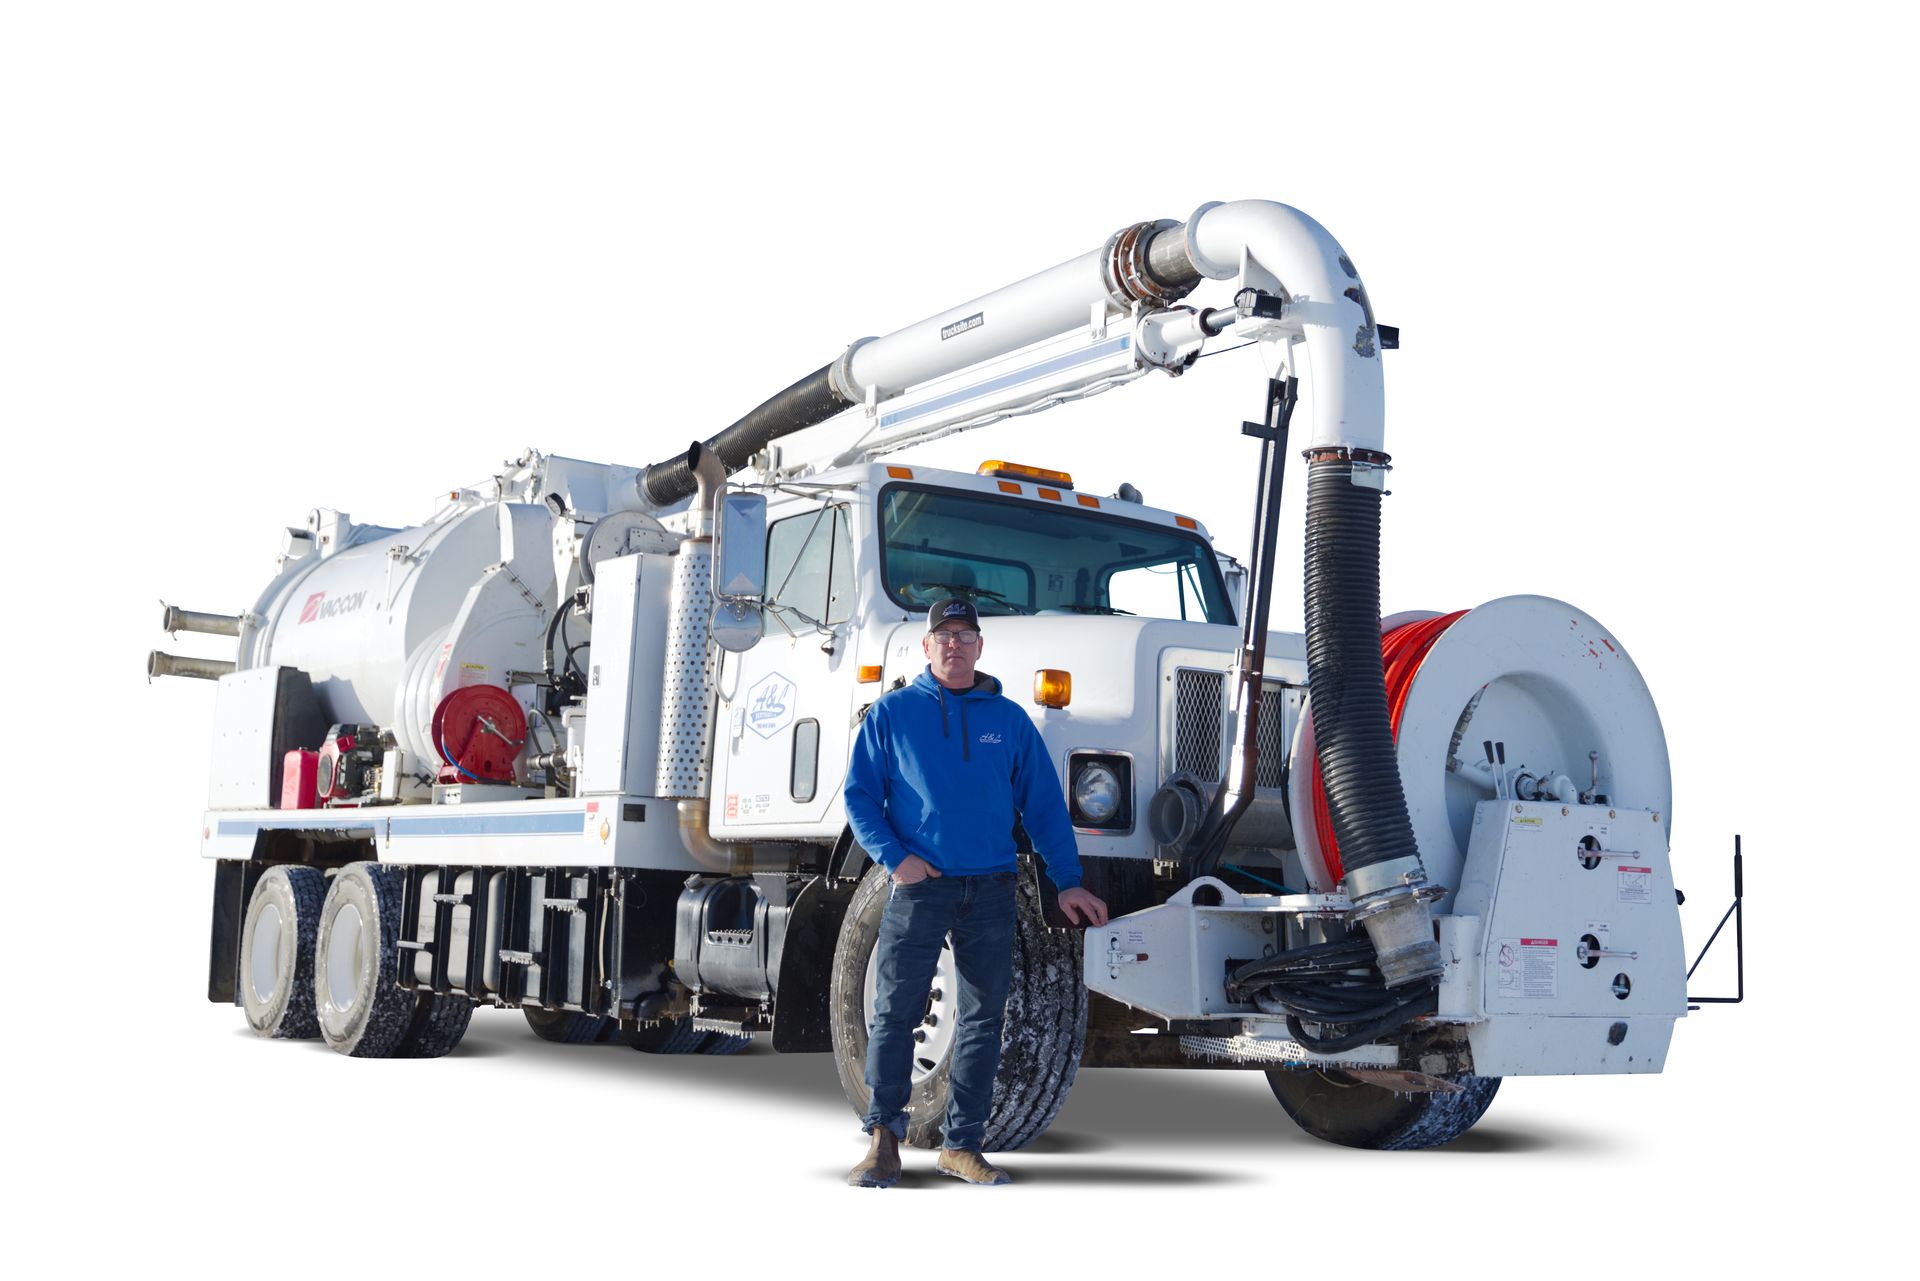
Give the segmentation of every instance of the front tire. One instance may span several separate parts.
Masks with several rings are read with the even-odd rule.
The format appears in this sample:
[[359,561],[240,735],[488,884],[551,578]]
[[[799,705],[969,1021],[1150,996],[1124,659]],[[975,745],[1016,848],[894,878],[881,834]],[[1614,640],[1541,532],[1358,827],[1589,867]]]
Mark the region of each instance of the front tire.
[[241,1002],[249,1026],[259,1036],[278,1039],[315,1039],[321,1035],[315,1008],[314,976],[315,944],[327,890],[325,875],[315,868],[276,865],[262,874],[250,898],[242,931],[239,983]]
[[[1028,876],[1019,881],[1012,981],[1007,1004],[1000,1059],[982,1144],[984,1151],[1016,1150],[1041,1135],[1056,1117],[1075,1079],[1086,1035],[1087,993],[1083,980],[1079,932],[1049,930],[1042,919],[1038,895]],[[850,901],[834,955],[830,995],[831,1026],[836,1066],[844,1091],[857,1116],[864,1116],[872,1098],[864,1079],[871,1009],[867,978],[890,890],[890,875],[882,865],[872,866]],[[949,1094],[951,1037],[937,1037],[938,1056],[917,1067],[909,1101],[908,1143],[920,1148],[940,1147]]]
[[1342,1072],[1321,1069],[1280,1069],[1267,1071],[1270,1087],[1288,1116],[1313,1137],[1344,1146],[1376,1150],[1413,1150],[1441,1146],[1465,1134],[1486,1112],[1500,1084],[1500,1078],[1465,1075],[1449,1079],[1464,1088],[1457,1091],[1402,1094],[1360,1081]]

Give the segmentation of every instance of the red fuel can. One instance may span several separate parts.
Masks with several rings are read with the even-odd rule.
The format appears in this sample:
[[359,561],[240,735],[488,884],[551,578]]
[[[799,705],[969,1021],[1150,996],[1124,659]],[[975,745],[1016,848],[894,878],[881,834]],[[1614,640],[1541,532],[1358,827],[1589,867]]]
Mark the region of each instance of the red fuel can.
[[294,748],[284,754],[282,782],[279,795],[279,809],[317,809],[317,787],[319,752]]

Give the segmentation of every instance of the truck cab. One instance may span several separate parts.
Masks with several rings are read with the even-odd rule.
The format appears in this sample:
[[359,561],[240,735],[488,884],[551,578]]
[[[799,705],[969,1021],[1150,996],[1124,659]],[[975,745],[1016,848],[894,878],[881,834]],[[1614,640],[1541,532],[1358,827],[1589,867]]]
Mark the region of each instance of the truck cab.
[[[974,475],[917,466],[866,464],[835,470],[775,493],[768,510],[766,604],[762,640],[747,652],[729,655],[717,680],[721,702],[714,753],[713,834],[723,839],[835,837],[846,827],[839,793],[852,737],[867,707],[888,689],[921,673],[924,611],[935,599],[954,595],[973,601],[983,620],[982,670],[1000,679],[1005,694],[1028,707],[1064,782],[1085,855],[1151,858],[1156,847],[1141,818],[1151,794],[1176,772],[1219,781],[1223,682],[1235,642],[1236,605],[1206,529],[1192,517],[1145,506],[1134,497],[1087,494],[1065,473],[990,460]],[[1275,688],[1305,684],[1297,646],[1275,636]],[[1105,773],[1075,787],[1095,767]]]

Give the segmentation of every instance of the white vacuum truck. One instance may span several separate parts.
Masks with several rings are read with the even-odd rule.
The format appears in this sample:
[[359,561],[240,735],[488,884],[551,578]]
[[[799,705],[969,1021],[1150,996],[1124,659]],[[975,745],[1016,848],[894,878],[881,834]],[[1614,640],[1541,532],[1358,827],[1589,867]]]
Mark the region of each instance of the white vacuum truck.
[[[209,998],[238,1004],[263,1037],[317,1037],[352,1056],[440,1056],[457,1044],[477,1003],[520,1008],[540,1037],[582,1043],[618,1038],[649,1053],[730,1053],[765,1031],[778,1051],[830,1051],[857,1112],[884,874],[852,839],[838,795],[853,733],[875,698],[919,671],[923,610],[935,596],[966,595],[986,618],[986,665],[1030,710],[1063,778],[1089,885],[1114,911],[1106,928],[1064,929],[1029,857],[1007,1033],[986,1146],[1017,1148],[1047,1128],[1081,1066],[1255,1067],[1309,1133],[1357,1147],[1428,1147],[1464,1133],[1507,1075],[1659,1071],[1688,998],[1668,850],[1672,790],[1662,728],[1647,688],[1618,638],[1573,605],[1521,595],[1452,614],[1379,614],[1379,514],[1385,471],[1381,353],[1398,335],[1376,322],[1355,266],[1320,225],[1285,205],[1246,200],[1123,229],[1095,251],[846,352],[684,455],[641,469],[531,453],[408,529],[363,525],[323,508],[286,533],[275,577],[245,614],[167,613],[166,628],[236,636],[234,662],[153,654],[149,672],[217,680],[216,738],[202,852],[216,863]],[[993,460],[972,475],[883,460],[912,444],[1190,365],[1214,341],[1261,344],[1271,373],[1263,422],[1255,546],[1243,570],[1192,516],[1146,507],[1132,486],[1090,494],[1067,473]],[[1288,441],[1304,450],[1308,488],[1305,636],[1266,630]],[[918,1034],[911,1141],[939,1141],[956,986],[943,969]],[[788,458],[778,440],[808,427],[837,442],[816,458]],[[1207,281],[1233,282],[1213,308],[1179,302]],[[1300,378],[1311,383],[1312,423],[1290,422]]]

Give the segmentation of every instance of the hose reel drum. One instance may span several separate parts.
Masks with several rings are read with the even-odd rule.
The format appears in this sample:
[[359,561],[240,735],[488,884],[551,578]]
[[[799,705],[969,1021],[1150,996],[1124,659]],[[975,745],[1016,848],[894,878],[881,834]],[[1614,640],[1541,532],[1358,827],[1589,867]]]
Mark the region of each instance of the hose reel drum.
[[[1439,909],[1446,912],[1459,885],[1477,804],[1531,785],[1530,799],[1559,799],[1572,806],[1583,799],[1667,814],[1673,796],[1665,735],[1647,683],[1619,641],[1590,614],[1550,597],[1524,595],[1500,598],[1468,611],[1444,628],[1405,680],[1390,683],[1398,765],[1418,849],[1430,881],[1449,892]],[[1298,847],[1311,889],[1331,892],[1341,876],[1337,850],[1314,815],[1325,810],[1315,768],[1295,768],[1290,775],[1290,801]],[[1295,763],[1315,761],[1313,720],[1303,716],[1292,751]],[[1384,620],[1383,632],[1438,617],[1431,613],[1402,613]],[[1495,760],[1488,762],[1486,744],[1495,745]]]

